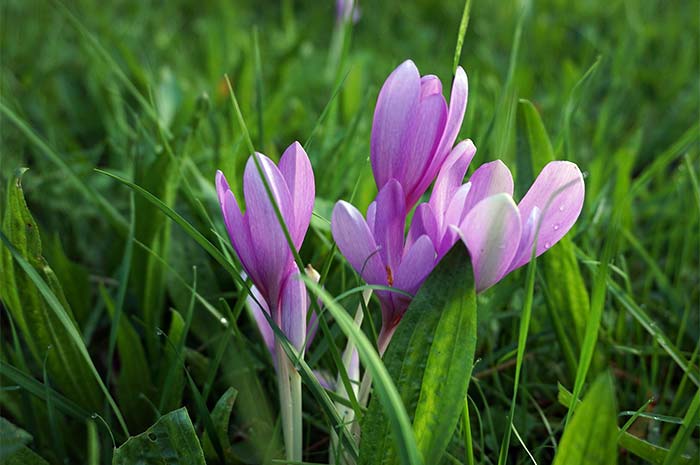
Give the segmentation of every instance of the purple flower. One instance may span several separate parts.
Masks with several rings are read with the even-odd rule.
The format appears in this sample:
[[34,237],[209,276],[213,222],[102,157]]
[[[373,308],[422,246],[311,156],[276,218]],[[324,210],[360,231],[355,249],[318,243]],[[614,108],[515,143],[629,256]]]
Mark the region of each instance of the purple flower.
[[395,69],[386,80],[379,94],[374,115],[371,138],[371,164],[379,191],[392,179],[396,179],[404,190],[406,210],[410,210],[433,181],[453,146],[462,123],[467,104],[468,88],[467,76],[462,68],[458,68],[454,78],[449,108],[442,94],[442,84],[435,75],[420,76],[419,72],[412,60],[407,60]]
[[[331,226],[333,236],[341,252],[352,266],[368,284],[389,286],[411,294],[415,293],[435,265],[436,253],[433,243],[427,234],[418,237],[410,244],[405,244],[404,231],[406,216],[405,195],[401,185],[395,179],[391,179],[381,189],[375,201],[368,207],[366,220],[353,205],[340,200],[333,210]],[[387,341],[408,306],[411,298],[398,293],[386,291],[377,291],[376,293],[381,303],[383,324],[380,341]]]
[[[216,188],[226,227],[233,246],[245,271],[256,287],[252,292],[298,350],[302,350],[306,336],[306,315],[308,307],[308,296],[303,282],[299,279],[299,271],[252,155],[246,165],[243,181],[243,190],[246,203],[246,213],[242,212],[223,174],[218,170],[216,177]],[[278,206],[296,249],[300,248],[309,225],[314,202],[315,191],[313,171],[307,155],[299,143],[295,142],[286,149],[277,167],[266,155],[256,154],[275,201]],[[269,330],[263,334],[267,344],[271,346],[271,331],[266,322],[262,326]]]
[[[402,186],[394,178],[388,181],[368,209],[366,220],[351,204],[341,201],[336,204],[331,223],[333,236],[342,254],[367,283],[389,286],[413,295],[434,267],[460,237],[470,252],[477,291],[481,292],[496,283],[511,271],[529,262],[538,226],[536,255],[540,255],[565,235],[579,216],[584,201],[584,186],[581,172],[575,164],[564,161],[551,162],[544,168],[520,203],[516,205],[512,197],[513,181],[509,169],[500,161],[486,163],[477,169],[466,184],[461,184],[467,168],[476,151],[474,145],[468,140],[457,145],[446,160],[438,176],[429,202],[418,205],[405,241],[403,234],[406,216]],[[383,322],[380,338],[380,351],[384,348],[410,302],[410,297],[395,292],[379,291]]]
[[581,172],[575,164],[567,161],[554,161],[546,165],[520,203],[516,205],[513,199],[513,178],[506,165],[499,160],[483,164],[472,174],[468,183],[462,185],[462,179],[476,150],[469,140],[455,147],[438,176],[429,202],[420,204],[417,208],[407,239],[408,246],[415,239],[427,234],[435,246],[439,261],[460,237],[469,250],[475,275],[476,290],[480,292],[492,286],[507,274],[529,262],[536,234],[537,238],[536,256],[540,255],[563,237],[574,224],[582,209],[585,189]]

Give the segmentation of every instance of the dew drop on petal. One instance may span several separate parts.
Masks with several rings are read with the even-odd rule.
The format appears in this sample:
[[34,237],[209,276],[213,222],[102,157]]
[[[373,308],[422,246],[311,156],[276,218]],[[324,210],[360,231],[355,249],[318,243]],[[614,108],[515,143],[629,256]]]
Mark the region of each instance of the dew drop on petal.
[[562,212],[563,212],[565,208],[564,207],[562,204],[560,207],[559,205],[559,211]]
[[549,249],[551,246],[550,242],[545,242],[544,247],[547,249]]
[[560,228],[559,224],[558,223],[553,225],[553,230],[556,231]]

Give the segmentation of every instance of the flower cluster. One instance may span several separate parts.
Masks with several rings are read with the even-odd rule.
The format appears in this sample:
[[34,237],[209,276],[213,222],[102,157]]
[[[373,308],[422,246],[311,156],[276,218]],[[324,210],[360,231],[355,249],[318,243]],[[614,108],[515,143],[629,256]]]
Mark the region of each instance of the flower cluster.
[[[469,139],[454,145],[467,107],[468,83],[465,71],[459,67],[454,77],[449,105],[443,96],[441,81],[434,75],[421,76],[411,60],[400,65],[386,80],[378,97],[371,134],[371,162],[378,193],[364,216],[352,205],[340,200],[332,211],[331,232],[343,256],[367,283],[385,287],[376,291],[382,309],[382,325],[377,346],[383,354],[412,297],[443,256],[461,239],[470,252],[477,292],[487,289],[515,269],[527,263],[534,253],[538,256],[564,236],[579,216],[584,200],[584,182],[577,165],[564,161],[548,163],[518,205],[513,198],[513,180],[509,169],[500,161],[488,162],[474,171],[468,182],[462,183],[477,149]],[[301,145],[295,142],[283,153],[278,167],[262,153],[251,156],[244,171],[243,190],[247,208],[243,214],[222,172],[217,172],[216,187],[228,234],[246,275],[253,281],[249,305],[277,367],[284,436],[289,461],[301,462],[302,428],[301,379],[283,353],[268,322],[268,317],[280,328],[301,356],[313,330],[307,330],[308,295],[294,256],[301,246],[312,215],[315,192],[314,176],[309,159]],[[360,377],[356,350],[349,344],[342,358],[350,377],[355,381]],[[338,407],[343,419],[353,418],[347,408]],[[432,183],[433,189],[427,201],[420,201]],[[342,398],[347,395],[341,384],[336,391]],[[407,223],[412,211],[414,215],[406,233]]]
[[[404,292],[377,291],[382,310],[382,328],[379,339],[380,352],[384,350],[410,302],[406,294],[414,294],[438,262],[460,238],[470,251],[477,291],[483,291],[497,282],[511,271],[527,263],[534,247],[538,256],[564,236],[577,219],[583,205],[584,187],[582,175],[575,164],[563,161],[548,163],[519,204],[513,200],[513,179],[508,169],[500,160],[485,164],[476,170],[465,185],[462,180],[477,149],[469,139],[453,147],[466,110],[468,89],[466,73],[459,67],[454,79],[449,107],[444,99],[440,79],[431,75],[421,77],[413,62],[407,60],[391,74],[380,91],[374,116],[371,140],[371,162],[376,183],[379,191],[375,201],[370,204],[365,217],[351,204],[340,200],[334,208],[331,225],[333,236],[342,254],[367,283],[391,287]],[[435,180],[429,201],[417,205],[407,236],[405,231],[408,214]]]

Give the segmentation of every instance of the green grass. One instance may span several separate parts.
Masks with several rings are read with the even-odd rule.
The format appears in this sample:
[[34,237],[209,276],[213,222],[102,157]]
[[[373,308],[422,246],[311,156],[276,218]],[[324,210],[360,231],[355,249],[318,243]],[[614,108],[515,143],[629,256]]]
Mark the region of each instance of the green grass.
[[[16,211],[4,200],[19,167],[30,168],[21,178],[28,209],[42,235],[38,249],[31,235],[3,224],[0,275],[0,416],[33,437],[21,443],[51,463],[111,463],[113,447],[151,427],[167,413],[185,406],[199,440],[207,435],[206,463],[270,463],[284,456],[274,368],[255,327],[241,304],[248,292],[224,229],[213,183],[216,168],[224,171],[238,199],[242,197],[241,176],[251,146],[276,160],[291,141],[304,141],[317,177],[316,214],[298,259],[322,272],[323,297],[341,296],[299,369],[304,380],[304,461],[327,464],[329,429],[336,427],[332,396],[316,383],[311,370],[338,372],[339,353],[348,335],[362,344],[391,404],[397,402],[395,387],[367,346],[379,321],[377,301],[370,301],[361,336],[338,315],[359,302],[358,281],[334,248],[327,221],[334,201],[351,198],[362,212],[376,194],[368,159],[372,115],[377,93],[387,74],[404,59],[413,58],[422,73],[438,74],[447,91],[456,60],[469,75],[469,104],[460,137],[473,139],[478,149],[472,168],[492,159],[503,159],[513,171],[518,199],[550,157],[573,160],[586,175],[586,200],[581,217],[564,242],[478,297],[476,360],[460,420],[442,462],[460,464],[522,464],[549,463],[591,425],[577,405],[612,392],[590,391],[594,381],[610,375],[619,429],[616,463],[690,463],[698,454],[700,327],[700,173],[699,6],[693,2],[615,0],[580,2],[556,0],[489,2],[382,1],[361,3],[362,15],[356,25],[337,26],[333,2],[251,1],[173,2],[6,0],[0,8],[0,218]],[[27,307],[53,331],[43,337],[14,316]],[[215,405],[237,391],[229,424],[220,425],[227,414]],[[340,428],[341,444],[354,454],[348,429]],[[404,412],[394,418],[409,443]],[[14,238],[29,237],[30,244],[3,245]],[[232,106],[226,75],[238,101]],[[69,379],[84,372],[83,386]]]

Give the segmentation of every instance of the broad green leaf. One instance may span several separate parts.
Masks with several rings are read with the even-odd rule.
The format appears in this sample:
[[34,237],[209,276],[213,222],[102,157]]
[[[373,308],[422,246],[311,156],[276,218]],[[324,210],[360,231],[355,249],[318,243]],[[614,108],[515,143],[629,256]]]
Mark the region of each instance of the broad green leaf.
[[204,456],[198,439],[191,421],[185,408],[181,408],[164,415],[151,427],[143,433],[130,438],[122,445],[114,450],[112,465],[160,465],[166,463],[176,463],[180,465],[205,465]]
[[69,305],[80,327],[84,327],[85,322],[92,309],[90,306],[90,298],[89,275],[88,270],[83,266],[70,260],[65,253],[60,238],[56,232],[50,235],[45,252],[46,258],[54,271],[60,282]]
[[5,465],[50,465],[47,461],[27,447],[23,447],[17,451],[7,458],[7,460],[2,462]]
[[614,391],[612,380],[608,374],[603,374],[598,377],[581,403],[564,432],[553,465],[615,465],[617,461],[617,428],[616,421],[617,415]]
[[575,253],[575,249],[569,236],[564,236],[559,242],[540,258],[540,265],[542,270],[544,283],[552,283],[547,288],[545,293],[547,305],[561,345],[564,351],[569,370],[572,377],[576,372],[577,362],[573,350],[577,353],[580,349],[584,338],[587,318],[590,312],[590,298]]
[[[220,397],[211,413],[211,418],[223,449],[224,448],[226,453],[230,447],[229,433],[228,431],[230,418],[234,404],[236,400],[238,393],[234,388],[230,388]],[[202,434],[202,446],[206,457],[211,458],[216,457],[216,453],[210,439],[206,433]]]
[[4,418],[0,417],[0,461],[2,461],[24,447],[26,445],[32,440],[32,436],[24,430],[14,425]]
[[[397,329],[384,357],[387,370],[395,382],[403,403],[412,421],[418,449],[425,462],[430,464],[439,462],[452,436],[461,415],[473,364],[476,341],[476,295],[468,251],[459,243],[441,262],[417,293]],[[360,449],[360,464],[397,464],[397,452],[391,436],[389,421],[377,398],[373,397],[363,423],[363,438]]]
[[45,288],[54,298],[64,315],[58,315],[42,293],[36,282],[27,272],[8,246],[0,248],[0,298],[12,315],[37,363],[41,365],[45,356],[50,377],[58,388],[70,398],[89,409],[101,409],[101,398],[98,385],[89,365],[81,353],[82,340],[78,334],[78,327],[57,278],[42,256],[42,247],[39,230],[26,204],[21,184],[21,176],[24,171],[20,171],[14,181],[9,183],[2,229],[7,240],[17,254],[41,278]]

